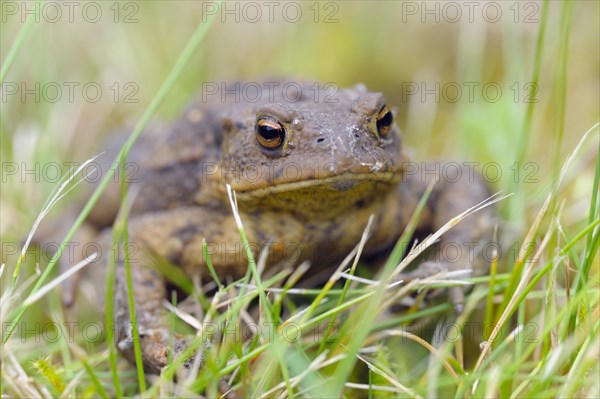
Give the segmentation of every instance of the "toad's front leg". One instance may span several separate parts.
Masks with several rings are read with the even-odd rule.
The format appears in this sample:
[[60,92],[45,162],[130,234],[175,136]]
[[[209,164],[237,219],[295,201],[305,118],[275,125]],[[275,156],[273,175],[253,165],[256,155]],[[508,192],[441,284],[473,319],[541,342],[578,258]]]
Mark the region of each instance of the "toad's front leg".
[[[422,278],[445,271],[470,270],[472,276],[484,275],[487,271],[491,260],[484,257],[493,238],[493,229],[496,222],[496,210],[494,206],[488,206],[466,217],[442,236],[433,259],[423,262],[417,269],[402,276],[406,281],[415,278]],[[424,215],[418,229],[432,234],[453,218],[490,197],[491,193],[482,178],[466,167],[454,163],[450,166],[457,174],[440,173],[436,176],[421,173],[410,176],[401,184],[403,196],[418,194],[417,199],[422,196],[431,179],[436,178],[436,182],[428,199]],[[449,289],[448,294],[456,312],[463,313],[465,286],[454,286]],[[426,171],[437,170],[451,170],[445,164],[433,165],[424,166]]]
[[[129,237],[131,257],[130,266],[134,304],[144,367],[148,372],[157,373],[167,364],[169,356],[169,346],[173,344],[171,358],[174,358],[186,348],[191,339],[185,336],[173,335],[170,326],[169,312],[165,306],[169,295],[165,279],[157,269],[156,262],[166,261],[183,268],[189,273],[193,271],[202,272],[205,266],[202,254],[202,238],[221,240],[229,239],[224,232],[235,232],[233,218],[226,218],[214,212],[210,213],[198,208],[191,207],[146,215],[136,218],[129,223]],[[129,361],[135,361],[125,266],[121,254],[118,260],[115,289],[115,320],[117,331],[116,337],[118,348]],[[212,260],[217,270],[234,273],[225,266],[234,267],[235,265],[224,265],[219,257]],[[229,256],[226,260],[235,262],[236,258]]]
[[[172,343],[174,357],[185,349],[189,341],[185,336],[173,335],[169,327],[169,315],[164,303],[166,296],[165,280],[156,271],[142,264],[138,264],[136,259],[132,259],[135,263],[131,264],[131,273],[134,303],[143,364],[146,371],[156,374],[168,363],[168,349]],[[118,262],[115,289],[115,312],[114,317],[118,350],[131,362],[135,362],[134,338],[130,315],[125,269],[123,262]]]

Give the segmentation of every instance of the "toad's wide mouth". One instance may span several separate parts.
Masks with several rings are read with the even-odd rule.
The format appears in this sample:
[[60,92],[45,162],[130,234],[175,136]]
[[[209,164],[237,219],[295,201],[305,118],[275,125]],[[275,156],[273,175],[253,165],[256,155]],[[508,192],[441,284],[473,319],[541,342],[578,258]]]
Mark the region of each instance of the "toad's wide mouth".
[[236,195],[240,200],[262,198],[277,194],[307,191],[322,192],[322,191],[343,193],[352,192],[355,187],[369,185],[382,187],[391,186],[397,183],[401,180],[402,173],[399,171],[391,171],[389,172],[367,173],[355,173],[349,172],[324,178],[318,179],[311,178],[302,180],[277,183],[261,187],[256,185],[252,186],[231,184],[232,188],[236,191]]

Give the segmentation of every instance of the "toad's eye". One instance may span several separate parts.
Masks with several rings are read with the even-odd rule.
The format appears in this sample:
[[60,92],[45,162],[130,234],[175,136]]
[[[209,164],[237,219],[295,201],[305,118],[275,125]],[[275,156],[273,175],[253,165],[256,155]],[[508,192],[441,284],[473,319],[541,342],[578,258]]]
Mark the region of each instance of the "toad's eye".
[[261,117],[256,124],[256,138],[260,145],[266,149],[273,150],[282,146],[285,138],[285,130],[283,126],[273,118],[267,117]]
[[391,111],[388,107],[384,105],[379,112],[377,119],[376,125],[378,133],[381,137],[386,137],[389,132],[393,123],[393,115]]

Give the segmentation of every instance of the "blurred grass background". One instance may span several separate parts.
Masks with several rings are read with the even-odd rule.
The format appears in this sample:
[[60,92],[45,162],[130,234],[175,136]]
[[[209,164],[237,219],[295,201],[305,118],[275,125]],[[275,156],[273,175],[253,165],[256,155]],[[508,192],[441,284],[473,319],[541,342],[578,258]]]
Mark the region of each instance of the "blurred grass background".
[[[528,146],[521,161],[535,163],[537,169],[526,169],[520,164],[518,183],[512,181],[527,108],[528,85],[532,78],[536,42],[542,15],[542,1],[496,2],[503,15],[495,22],[486,21],[481,11],[489,2],[478,2],[471,23],[464,3],[458,2],[463,17],[452,23],[455,13],[441,2],[360,1],[319,2],[297,2],[303,14],[299,22],[289,23],[281,16],[282,3],[275,10],[273,23],[268,23],[265,4],[258,2],[264,15],[259,22],[235,21],[235,15],[220,14],[194,58],[161,107],[156,118],[174,120],[206,81],[258,80],[277,76],[333,82],[343,88],[361,82],[373,91],[381,91],[399,111],[397,120],[415,161],[437,158],[498,163],[504,173],[494,188],[516,194],[500,207],[506,220],[517,231],[529,227],[537,210],[551,188],[553,174],[589,128],[599,121],[600,56],[598,48],[600,3],[595,1],[574,1],[566,78],[566,105],[563,138],[557,139],[557,100],[560,96],[555,83],[559,69],[561,1],[549,2],[545,40],[542,47],[541,70]],[[16,161],[18,167],[85,160],[97,152],[99,141],[124,124],[133,125],[152,99],[197,25],[204,22],[203,3],[198,1],[143,1],[139,2],[98,2],[103,15],[96,24],[83,20],[80,6],[74,10],[74,21],[69,23],[63,7],[63,17],[55,23],[41,19],[33,24],[3,84],[0,120],[0,153],[3,165]],[[13,242],[27,232],[55,184],[26,175],[5,176],[4,168],[0,205],[2,242]],[[571,229],[571,237],[586,224],[598,147],[597,137],[585,143],[562,194],[566,201],[563,226]],[[2,2],[0,52],[3,62],[23,23],[23,4],[32,9],[35,2]],[[8,85],[16,83],[32,89],[37,81],[43,86],[56,81],[64,90],[60,102],[34,101],[33,96],[7,95]],[[433,94],[422,97],[422,89],[455,84],[462,88],[462,97],[455,102],[453,91],[436,101]],[[58,298],[50,295],[47,303],[40,303],[25,316],[30,320],[45,319],[47,310],[58,307]],[[80,88],[90,82],[98,83],[103,92],[98,102],[84,101]],[[492,82],[503,90],[497,102],[485,98],[481,87]],[[74,101],[69,101],[63,82],[76,82]],[[135,85],[134,103],[124,102],[126,93],[133,93],[127,83]],[[466,82],[475,83],[474,100],[470,102]],[[243,3],[227,2],[227,7],[243,9]],[[411,358],[405,365],[407,372],[415,372]],[[410,95],[406,90],[416,84],[420,92]],[[116,82],[121,92],[116,102],[113,87]],[[14,15],[7,4],[16,4],[20,9]],[[535,182],[523,180],[533,170]],[[439,8],[437,16],[424,11]],[[560,156],[558,164],[553,153],[558,148]],[[60,205],[69,206],[71,196]],[[315,23],[315,9],[320,12]]]
[[[342,87],[362,82],[372,91],[381,91],[399,111],[397,120],[417,160],[439,158],[499,163],[504,170],[498,188],[508,187],[524,117],[542,8],[542,2],[501,2],[488,9],[484,1],[472,9],[472,23],[468,8],[459,2],[460,17],[456,23],[456,9],[442,2],[357,1],[349,2],[298,2],[303,15],[297,23],[286,22],[283,16],[294,17],[294,7],[284,11],[282,4],[274,8],[272,24],[268,20],[268,8],[259,2],[262,16],[257,23],[244,20],[253,16],[253,10],[238,2],[238,15],[220,12],[203,45],[160,109],[158,118],[174,119],[206,81],[254,80],[274,76],[311,79],[334,83]],[[46,10],[32,28],[3,85],[17,83],[31,89],[37,83],[57,82],[64,90],[59,102],[35,101],[32,95],[5,95],[2,102],[2,160],[26,163],[71,160],[82,161],[96,150],[99,137],[105,136],[118,126],[135,121],[152,98],[195,27],[217,3],[189,1],[154,1],[133,3],[99,2],[102,16],[96,24],[85,21],[83,7],[74,7],[72,24],[68,19],[67,8],[62,6],[62,18],[53,23],[53,9]],[[538,89],[533,98],[537,100],[529,146],[524,160],[540,165],[536,176],[542,183],[552,170],[553,146],[560,145],[563,157],[598,119],[599,90],[598,2],[581,1],[575,3],[569,51],[565,134],[561,143],[556,143],[553,82],[557,66],[560,2],[551,2]],[[51,187],[45,184],[23,184],[11,180],[2,194],[2,235],[14,233],[33,219]],[[16,13],[3,2],[2,55],[4,59],[22,24],[25,7],[34,8],[34,2],[17,3]],[[85,102],[80,89],[88,82],[98,83],[103,91],[98,102]],[[497,102],[484,98],[483,86],[491,83],[502,89]],[[524,206],[522,195],[538,194],[539,183],[518,192],[514,202]],[[74,101],[70,102],[63,82],[76,82]],[[434,89],[439,84],[440,101],[421,89]],[[125,95],[133,93],[134,87],[138,89],[132,96],[138,103],[124,103]],[[472,102],[465,81],[476,85]],[[462,89],[462,97],[455,101],[454,83]],[[406,91],[413,83],[420,91],[413,95]],[[114,102],[115,91],[110,89],[117,82],[120,97]],[[222,9],[235,9],[236,2],[226,2]],[[502,12],[497,22],[492,22],[497,6]],[[27,193],[26,201],[15,192]],[[439,13],[426,13],[437,8]],[[90,8],[85,14],[95,15]]]
[[[485,1],[474,8],[470,19],[468,7],[460,5],[461,18],[443,2],[297,2],[303,16],[296,23],[285,22],[284,15],[294,16],[293,8],[284,13],[282,5],[274,8],[273,23],[268,23],[268,8],[261,4],[262,18],[257,22],[244,21],[244,11],[252,18],[252,10],[237,2],[239,23],[235,15],[222,12],[196,55],[160,109],[158,117],[173,120],[206,81],[251,80],[277,76],[333,82],[342,88],[362,81],[370,90],[382,92],[399,111],[397,120],[416,159],[438,158],[499,163],[504,173],[498,188],[508,188],[523,123],[532,74],[535,43],[542,13],[542,2],[495,3],[502,13],[497,22],[491,22],[497,6],[485,9]],[[4,84],[24,84],[28,89],[56,81],[64,92],[59,102],[35,101],[33,96],[5,95],[2,102],[2,160],[18,162],[83,160],[94,152],[99,138],[125,123],[133,123],[150,101],[193,30],[218,3],[188,1],[148,2],[98,3],[103,15],[96,24],[85,21],[82,7],[75,7],[71,24],[66,8],[62,6],[63,17],[54,23],[51,8],[33,26]],[[599,59],[598,48],[598,2],[581,1],[575,4],[569,57],[565,134],[561,143],[556,142],[553,83],[557,69],[560,2],[551,2],[542,59],[542,71],[535,99],[537,103],[525,162],[534,162],[540,167],[535,177],[541,181],[551,174],[554,146],[560,146],[563,157],[598,118]],[[2,234],[11,234],[32,220],[52,186],[11,180],[2,195]],[[2,54],[4,58],[23,23],[25,4],[32,10],[35,2],[17,3],[16,15],[3,1]],[[85,101],[80,90],[88,82],[98,83],[103,91],[98,102]],[[483,86],[491,83],[503,90],[497,101],[485,97]],[[63,82],[76,82],[74,101],[70,102]],[[538,193],[537,187],[527,187],[516,196]],[[523,215],[524,198],[515,198],[521,209],[512,212]],[[437,83],[439,100],[422,90],[435,89]],[[469,97],[467,82],[475,85],[473,101]],[[125,103],[125,94],[132,94],[137,103]],[[116,102],[112,88],[116,82],[120,91]],[[462,96],[454,101],[456,85],[461,88]],[[235,1],[222,6],[235,10]],[[415,85],[419,91],[415,94],[406,91]],[[439,13],[426,13],[437,6]]]

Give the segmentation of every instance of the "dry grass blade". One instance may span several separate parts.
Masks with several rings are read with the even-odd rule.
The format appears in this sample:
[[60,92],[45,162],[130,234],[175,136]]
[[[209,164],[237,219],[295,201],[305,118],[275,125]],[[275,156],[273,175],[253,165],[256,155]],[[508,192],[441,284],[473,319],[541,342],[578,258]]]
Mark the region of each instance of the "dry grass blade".
[[[9,289],[4,292],[0,298],[0,320],[6,320],[7,315],[13,310],[12,308],[18,301],[20,305],[21,298],[24,291],[34,284],[35,280],[39,277],[40,273],[39,268],[36,267],[35,274],[28,278],[23,282],[14,290]],[[4,335],[4,329],[3,332]]]
[[14,393],[14,397],[31,398],[52,398],[52,396],[48,390],[43,386],[38,385],[29,377],[12,351],[5,345],[2,349],[2,357],[8,357],[8,363],[3,359],[1,367],[3,375],[10,376],[10,378],[4,378],[3,382],[7,384],[8,390],[6,391]]
[[[253,296],[256,290],[255,288],[249,291],[248,291],[243,294],[238,293],[238,296],[231,295],[229,298],[222,301],[220,300],[214,303],[214,309],[219,309],[231,306],[233,304],[239,301],[244,301],[246,308],[248,305],[248,301],[245,300]],[[239,284],[238,286],[242,288],[247,287],[255,287],[257,286],[246,284]]]
[[[368,279],[363,277],[356,276],[348,273],[343,272],[340,275],[342,278],[367,285],[370,286],[376,286],[380,284],[379,280]],[[390,286],[395,286],[399,284],[397,282],[393,284],[390,284]],[[401,280],[399,283],[402,283]]]
[[501,201],[513,195],[512,193],[498,198],[500,191],[481,202],[472,207],[469,208],[462,213],[450,220],[434,233],[421,242],[410,251],[406,256],[397,266],[388,278],[388,282],[392,280],[396,277],[413,261],[426,249],[438,241],[442,235],[455,226],[466,217],[496,203]]
[[393,387],[377,385],[372,385],[355,383],[347,382],[346,384],[345,382],[345,387],[352,389],[357,389],[361,390],[370,391],[374,390],[386,392],[400,393],[403,392],[401,389]]
[[563,179],[568,169],[575,157],[579,152],[583,145],[587,140],[588,136],[596,129],[600,126],[600,122],[595,123],[589,130],[585,132],[583,136],[574,149],[567,157],[564,163],[559,176],[557,183],[557,187],[560,187]]
[[[495,326],[487,341],[483,345],[482,351],[473,372],[476,373],[481,367],[496,337],[499,333],[502,327],[514,310],[517,299],[529,282],[529,278],[538,260],[534,257],[528,264],[526,269],[511,299]],[[548,209],[552,195],[549,195],[537,215],[535,220],[530,229],[522,246],[516,263],[522,263],[527,253],[529,246],[528,244],[532,241],[535,234]],[[547,243],[550,235],[549,231],[537,251],[539,255]]]
[[[329,279],[319,294],[311,304],[300,320],[301,325],[313,314],[317,307],[322,301],[334,285],[340,278],[344,269],[350,260],[353,259],[353,263],[350,270],[351,275],[353,273],[357,265],[369,235],[374,218],[371,214],[358,244],[357,245],[338,267]],[[347,290],[348,286],[345,286],[343,291]],[[339,299],[343,301],[343,294]]]
[[[306,376],[309,371],[317,371],[320,369],[327,367],[340,361],[346,358],[348,356],[344,353],[340,354],[333,357],[329,359],[326,359],[327,351],[325,351],[315,358],[310,364],[306,371],[295,377],[294,378],[301,376]],[[276,392],[285,388],[285,382],[281,382],[261,395],[260,398],[266,398],[271,397]],[[369,352],[370,347],[361,349],[361,353],[365,353]]]
[[[323,352],[312,361],[307,368],[298,375],[290,379],[290,387],[295,388],[301,382],[303,378],[312,372],[318,369],[320,363],[321,365],[326,358],[328,352]],[[278,398],[281,399],[285,399],[287,391],[284,390]]]
[[364,357],[357,355],[358,358],[366,364],[369,368],[371,370],[384,378],[398,389],[414,398],[423,398],[412,390],[408,388],[399,382],[397,381],[384,371],[368,361]]
[[[305,288],[292,288],[288,289],[284,288],[278,288],[272,287],[274,288],[265,288],[265,292],[272,293],[284,293],[302,295],[306,295],[311,289]],[[247,294],[252,294],[257,288],[257,286],[253,284],[237,284],[238,287],[245,287],[251,290]]]
[[[417,343],[422,346],[434,355],[437,359],[441,361],[443,365],[453,378],[457,381],[459,380],[459,376],[448,362],[442,355],[439,351],[426,341],[416,335],[403,330],[394,329],[390,330],[387,330],[380,333],[374,335],[372,338],[373,342],[383,338],[392,336],[403,337],[411,340]],[[452,359],[457,363],[458,363],[456,359]]]
[[73,376],[72,380],[69,383],[65,388],[61,395],[61,398],[70,398],[75,396],[75,391],[78,386],[80,386],[82,377],[85,375],[85,370],[81,370]]
[[194,328],[198,331],[202,331],[202,325],[200,321],[196,318],[189,314],[174,306],[168,301],[164,300],[163,302],[163,306],[173,313],[182,320]]
[[235,222],[238,229],[241,230],[243,229],[243,225],[240,217],[236,194],[234,190],[231,187],[231,185],[227,184],[226,187],[227,192],[230,203],[231,209],[232,209]]
[[97,253],[93,253],[93,254],[84,259],[73,266],[53,280],[47,284],[43,286],[37,291],[26,299],[22,305],[26,307],[31,305],[44,296],[50,291],[56,287],[76,273],[80,270],[89,265],[95,260],[98,255]]
[[[309,319],[307,315],[311,308],[309,307],[308,307],[298,311],[294,314],[293,314],[287,319],[282,323],[282,326],[290,323],[295,322],[302,325],[306,323],[305,319]],[[314,302],[312,303],[316,303],[316,306],[326,303],[330,300],[326,297],[321,299],[318,303]]]
[[464,285],[472,285],[473,283],[462,280],[455,280],[447,279],[447,277],[459,278],[462,276],[470,277],[471,270],[458,270],[456,271],[443,271],[422,279],[414,279],[406,284],[402,280],[389,284],[387,288],[389,289],[393,288],[399,284],[405,284],[402,288],[396,291],[393,295],[382,302],[381,309],[387,309],[391,306],[400,302],[401,298],[405,297],[411,293],[411,291],[427,287]]
[[[62,179],[61,183],[48,199],[34,222],[32,227],[23,246],[19,260],[19,264],[25,256],[27,250],[41,222],[55,204],[82,182],[89,176],[89,173],[84,176],[80,179],[76,181],[72,187],[65,191],[69,183],[73,181],[74,177],[77,175],[92,162],[96,160],[101,154],[99,154],[89,159],[83,163],[73,172],[73,168],[71,168],[67,176]],[[19,269],[17,266],[14,273],[18,273]],[[91,170],[94,172],[95,168]]]

